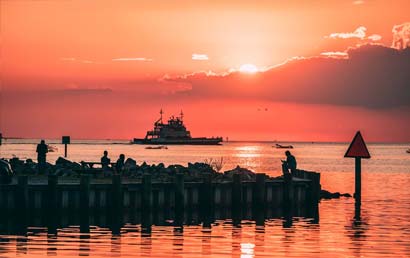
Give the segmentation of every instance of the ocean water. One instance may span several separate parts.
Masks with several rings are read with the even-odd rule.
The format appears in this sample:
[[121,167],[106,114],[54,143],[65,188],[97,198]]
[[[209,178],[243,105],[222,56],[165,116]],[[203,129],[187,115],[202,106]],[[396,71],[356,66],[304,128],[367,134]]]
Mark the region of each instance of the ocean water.
[[[48,256],[75,257],[80,256],[103,257],[308,257],[410,257],[410,154],[406,154],[406,149],[410,148],[409,144],[367,144],[373,158],[362,161],[362,202],[360,218],[355,218],[354,200],[350,198],[322,200],[319,206],[319,222],[313,224],[310,218],[294,217],[291,226],[285,226],[282,218],[266,220],[263,227],[250,220],[243,221],[240,227],[233,225],[230,219],[215,221],[210,228],[205,228],[200,225],[187,225],[181,230],[176,230],[171,226],[153,226],[150,234],[144,233],[139,225],[127,224],[122,227],[121,234],[113,234],[109,229],[92,226],[89,234],[80,233],[78,224],[59,229],[56,236],[47,234],[47,228],[29,226],[27,235],[20,236],[4,234],[0,236],[0,257],[41,257]],[[121,153],[139,162],[173,164],[181,164],[185,165],[189,162],[202,162],[206,159],[223,159],[223,171],[239,166],[248,168],[256,172],[265,173],[273,176],[280,175],[280,159],[284,159],[284,149],[273,148],[274,143],[262,142],[229,142],[219,146],[168,146],[168,149],[150,150],[141,145],[132,145],[124,141],[80,141],[68,146],[68,159],[75,161],[98,161],[105,149],[114,162]],[[291,143],[295,148],[290,151],[297,157],[299,168],[312,171],[320,172],[322,188],[327,190],[353,194],[354,188],[354,159],[343,158],[344,153],[348,147],[349,143]],[[0,147],[0,157],[8,158],[15,157],[36,159],[35,150],[37,140],[6,140]],[[48,154],[48,161],[53,162],[64,153],[64,146],[55,141],[47,140],[58,150]]]

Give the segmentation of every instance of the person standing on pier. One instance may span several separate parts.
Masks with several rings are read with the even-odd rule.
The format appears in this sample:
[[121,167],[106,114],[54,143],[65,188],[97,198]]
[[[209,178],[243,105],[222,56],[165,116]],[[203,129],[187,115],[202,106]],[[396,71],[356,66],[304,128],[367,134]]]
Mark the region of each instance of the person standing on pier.
[[38,166],[38,172],[40,173],[45,168],[46,160],[46,155],[48,152],[48,146],[46,145],[44,140],[41,140],[39,144],[37,146],[36,150],[37,154]]
[[104,174],[104,176],[107,176],[111,174],[110,167],[109,167],[111,162],[109,158],[108,157],[108,151],[105,150],[103,156],[102,158],[101,156],[101,162],[102,170]]
[[103,156],[102,158],[101,156],[101,164],[103,169],[108,169],[110,164],[110,159],[108,157],[108,151],[105,150]]
[[297,165],[296,158],[292,155],[290,151],[286,151],[285,154],[287,158],[285,159],[287,160],[282,160],[282,169],[284,173],[289,173],[289,169],[292,174],[296,171]]

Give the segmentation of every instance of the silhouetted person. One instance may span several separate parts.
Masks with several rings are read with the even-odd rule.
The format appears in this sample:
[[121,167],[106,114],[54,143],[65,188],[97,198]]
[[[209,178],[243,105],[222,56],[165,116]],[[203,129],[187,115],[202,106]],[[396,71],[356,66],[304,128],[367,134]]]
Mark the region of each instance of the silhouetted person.
[[41,140],[40,144],[38,144],[36,149],[37,155],[38,165],[39,173],[45,167],[46,161],[46,155],[48,152],[48,146],[46,145],[44,140]]
[[121,173],[119,172],[123,171],[124,168],[125,156],[124,154],[120,154],[119,158],[116,163],[115,166],[117,173]]
[[282,168],[284,173],[289,173],[289,169],[292,174],[296,171],[297,165],[296,158],[289,152],[291,151],[286,151],[285,154],[287,158],[286,157],[286,161],[282,160]]
[[110,164],[110,159],[108,157],[108,151],[105,150],[104,153],[103,157],[101,157],[101,163],[103,170],[106,169],[108,169]]

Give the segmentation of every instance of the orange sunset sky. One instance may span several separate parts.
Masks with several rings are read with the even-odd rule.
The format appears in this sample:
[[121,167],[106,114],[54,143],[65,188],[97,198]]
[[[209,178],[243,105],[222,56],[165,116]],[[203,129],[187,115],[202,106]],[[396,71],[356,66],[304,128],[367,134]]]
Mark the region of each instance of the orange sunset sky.
[[47,1],[1,0],[1,43],[0,130],[4,137],[59,138],[63,135],[69,135],[73,138],[97,138],[128,139],[145,136],[145,131],[152,127],[161,107],[168,116],[184,111],[186,124],[193,136],[227,136],[232,140],[350,141],[356,131],[360,129],[367,141],[388,142],[410,142],[410,1],[359,1],[173,1],[169,0],[107,1]]

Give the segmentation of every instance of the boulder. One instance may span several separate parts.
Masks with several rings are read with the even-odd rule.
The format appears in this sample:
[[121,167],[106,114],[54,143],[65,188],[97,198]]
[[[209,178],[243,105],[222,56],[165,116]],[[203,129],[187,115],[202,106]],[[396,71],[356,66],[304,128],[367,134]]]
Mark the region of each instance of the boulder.
[[231,180],[232,180],[234,174],[238,174],[241,176],[241,180],[244,181],[251,181],[255,180],[257,174],[250,170],[245,168],[240,168],[242,167],[238,166],[237,167],[231,170],[227,171],[224,172],[224,175]]
[[127,171],[136,171],[137,167],[137,164],[135,160],[131,158],[127,158],[125,162],[124,163],[124,170]]
[[0,184],[7,184],[11,183],[12,178],[14,174],[12,169],[10,163],[2,159],[0,159]]
[[320,199],[337,199],[341,197],[351,197],[351,195],[347,193],[341,194],[338,192],[332,193],[326,190],[321,190],[320,195]]
[[59,165],[65,167],[71,167],[71,166],[73,162],[70,161],[64,158],[60,157],[56,160],[56,165]]

